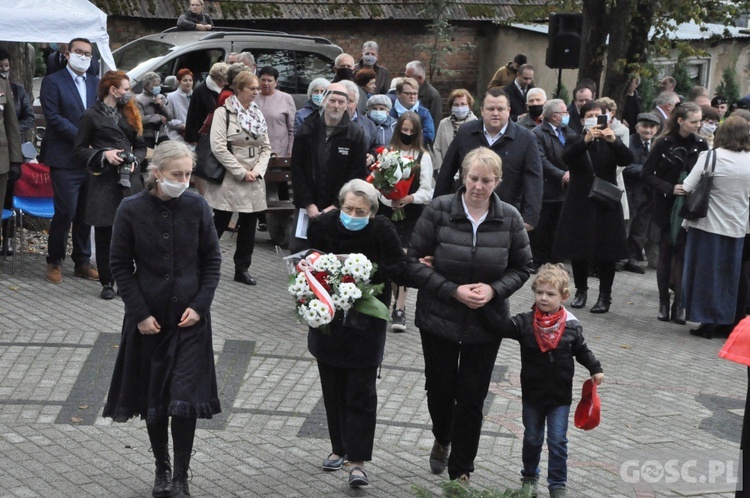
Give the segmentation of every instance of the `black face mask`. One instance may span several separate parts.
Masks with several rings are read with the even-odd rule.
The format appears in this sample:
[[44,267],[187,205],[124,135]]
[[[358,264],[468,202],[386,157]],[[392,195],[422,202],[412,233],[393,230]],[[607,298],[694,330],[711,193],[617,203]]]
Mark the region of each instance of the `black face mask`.
[[347,68],[339,68],[336,72],[336,77],[338,81],[347,80],[352,80],[353,78],[353,69]]
[[411,145],[413,137],[412,135],[407,135],[402,132],[400,132],[400,138],[401,142],[405,145]]
[[529,114],[535,121],[542,114],[544,105],[530,105],[532,106],[528,106],[527,105]]

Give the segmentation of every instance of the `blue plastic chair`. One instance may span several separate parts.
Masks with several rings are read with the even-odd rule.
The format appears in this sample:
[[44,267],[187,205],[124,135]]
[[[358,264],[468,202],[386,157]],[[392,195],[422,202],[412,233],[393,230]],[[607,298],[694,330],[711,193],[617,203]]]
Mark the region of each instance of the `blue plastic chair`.
[[[14,226],[15,228],[16,222],[16,215],[15,211],[7,209],[2,209],[2,221],[4,222],[12,218]],[[12,241],[12,247],[13,251],[12,260],[12,273],[15,273],[15,262],[16,246],[16,242],[15,229]],[[4,259],[7,259],[7,244],[6,246],[6,251],[3,252]]]
[[24,272],[24,215],[28,215],[40,218],[51,219],[54,214],[54,205],[53,198],[49,197],[25,197],[13,196],[13,208],[18,212],[17,227],[19,227],[20,237],[21,265],[21,271]]

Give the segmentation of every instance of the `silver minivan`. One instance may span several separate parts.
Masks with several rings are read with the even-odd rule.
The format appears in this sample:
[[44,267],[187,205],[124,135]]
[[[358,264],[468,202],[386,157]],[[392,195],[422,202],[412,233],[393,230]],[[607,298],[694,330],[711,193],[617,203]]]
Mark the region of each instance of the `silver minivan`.
[[161,33],[142,37],[123,46],[113,52],[114,59],[118,69],[128,73],[134,93],[142,92],[142,78],[145,73],[152,71],[161,75],[163,83],[168,75],[175,75],[181,68],[188,68],[193,72],[196,83],[204,80],[213,64],[225,60],[229,53],[248,51],[254,55],[258,67],[273,66],[279,71],[277,89],[293,95],[298,108],[305,102],[308,84],[314,79],[320,77],[330,79],[334,77],[333,64],[335,57],[342,53],[342,49],[325,38],[291,34],[275,31],[267,31],[235,28],[215,27],[213,31],[181,31],[171,28]]

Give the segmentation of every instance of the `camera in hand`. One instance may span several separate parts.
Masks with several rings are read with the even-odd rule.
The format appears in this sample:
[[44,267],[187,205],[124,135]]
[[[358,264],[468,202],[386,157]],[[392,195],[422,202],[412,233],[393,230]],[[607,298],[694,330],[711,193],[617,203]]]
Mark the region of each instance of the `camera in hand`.
[[124,161],[118,166],[118,171],[119,177],[118,184],[123,188],[130,188],[131,186],[130,178],[131,170],[132,165],[137,162],[137,159],[132,152],[126,152],[118,152],[116,155]]

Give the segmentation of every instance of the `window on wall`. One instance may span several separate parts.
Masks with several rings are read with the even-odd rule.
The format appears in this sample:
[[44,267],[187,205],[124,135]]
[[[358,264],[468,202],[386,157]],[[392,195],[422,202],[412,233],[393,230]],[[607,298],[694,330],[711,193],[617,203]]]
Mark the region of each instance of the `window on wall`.
[[[703,86],[708,88],[710,81],[710,58],[693,58],[685,61],[686,68],[688,75],[695,85]],[[654,62],[658,69],[660,79],[668,75],[672,75],[676,64],[676,60],[658,60]]]

